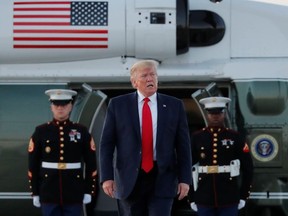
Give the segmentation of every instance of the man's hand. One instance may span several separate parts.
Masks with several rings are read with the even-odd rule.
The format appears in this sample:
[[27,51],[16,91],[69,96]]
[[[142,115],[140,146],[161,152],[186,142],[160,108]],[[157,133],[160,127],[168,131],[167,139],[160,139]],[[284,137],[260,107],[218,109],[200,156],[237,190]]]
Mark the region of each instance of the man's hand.
[[196,212],[198,211],[197,204],[196,206],[195,202],[192,202],[190,205],[191,209]]
[[181,200],[188,195],[189,190],[190,186],[188,184],[184,183],[179,183],[178,186],[178,190],[177,194],[179,194],[178,200]]
[[90,194],[84,194],[83,203],[86,204],[90,203],[92,198]]
[[241,208],[245,207],[246,201],[241,199],[240,200],[238,206],[238,210],[243,209]]
[[112,180],[108,180],[104,182],[103,181],[102,187],[105,193],[106,194],[112,198],[114,198],[114,192],[116,191],[116,187],[114,181]]
[[39,208],[40,206],[41,208],[40,200],[39,196],[33,196],[33,204],[34,206]]

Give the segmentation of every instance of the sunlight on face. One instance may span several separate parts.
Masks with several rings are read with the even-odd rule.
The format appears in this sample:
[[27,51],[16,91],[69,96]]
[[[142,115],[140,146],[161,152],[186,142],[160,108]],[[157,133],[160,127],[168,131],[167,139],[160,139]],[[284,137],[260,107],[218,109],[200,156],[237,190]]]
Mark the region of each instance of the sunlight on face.
[[158,87],[158,78],[157,73],[154,67],[143,67],[136,70],[132,80],[133,84],[133,86],[137,89],[146,97],[148,97],[152,95],[157,91]]
[[51,104],[51,110],[53,114],[54,119],[58,120],[59,121],[63,121],[68,119],[71,111],[72,109],[72,104],[71,102],[65,105],[60,105],[62,106]]

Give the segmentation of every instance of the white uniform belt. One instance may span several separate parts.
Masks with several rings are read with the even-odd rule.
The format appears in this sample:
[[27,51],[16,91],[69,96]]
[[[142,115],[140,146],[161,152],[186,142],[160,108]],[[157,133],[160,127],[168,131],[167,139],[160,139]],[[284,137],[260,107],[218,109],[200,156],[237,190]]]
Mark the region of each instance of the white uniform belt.
[[42,162],[42,166],[43,168],[58,169],[77,169],[81,168],[81,164],[80,162],[76,163],[62,163],[46,162]]
[[212,173],[230,173],[231,169],[230,170],[230,165],[226,165],[220,166],[216,165],[214,166],[199,166],[198,169],[199,173],[205,173],[209,174]]

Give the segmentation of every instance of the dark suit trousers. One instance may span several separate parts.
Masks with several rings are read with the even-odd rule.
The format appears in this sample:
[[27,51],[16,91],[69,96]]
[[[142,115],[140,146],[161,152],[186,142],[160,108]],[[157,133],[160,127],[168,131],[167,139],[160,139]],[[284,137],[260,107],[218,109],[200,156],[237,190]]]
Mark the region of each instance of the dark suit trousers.
[[139,173],[138,179],[132,192],[128,198],[123,200],[117,200],[119,216],[170,216],[173,202],[173,198],[168,198],[156,197],[154,193],[155,187],[155,183],[157,175],[157,164],[155,163],[153,169],[149,173],[145,173],[142,169]]

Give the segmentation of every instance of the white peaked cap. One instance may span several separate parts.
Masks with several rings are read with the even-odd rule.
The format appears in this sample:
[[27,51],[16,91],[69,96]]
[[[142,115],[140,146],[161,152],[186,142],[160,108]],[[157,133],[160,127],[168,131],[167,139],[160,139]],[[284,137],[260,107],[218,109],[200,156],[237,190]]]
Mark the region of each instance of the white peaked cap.
[[50,97],[49,100],[71,100],[74,98],[71,98],[77,94],[77,92],[76,91],[65,89],[51,89],[46,91],[45,90],[45,94],[49,96]]
[[226,97],[206,97],[208,98],[204,98],[199,101],[202,105],[203,104],[205,109],[223,108],[225,108],[227,103],[231,101],[231,99]]

